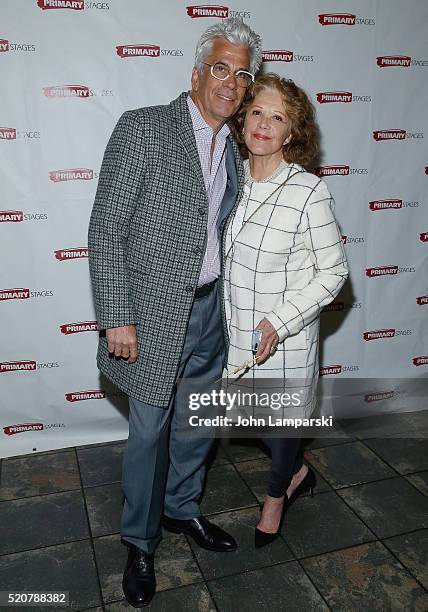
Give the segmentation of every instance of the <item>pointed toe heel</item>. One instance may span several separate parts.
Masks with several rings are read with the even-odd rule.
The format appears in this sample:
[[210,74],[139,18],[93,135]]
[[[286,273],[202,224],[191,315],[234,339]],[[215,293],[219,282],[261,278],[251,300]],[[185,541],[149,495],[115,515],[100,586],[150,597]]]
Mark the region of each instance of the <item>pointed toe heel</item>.
[[255,531],[255,536],[254,540],[255,548],[259,549],[271,543],[279,537],[280,530],[274,533],[269,533],[259,530],[256,526]]

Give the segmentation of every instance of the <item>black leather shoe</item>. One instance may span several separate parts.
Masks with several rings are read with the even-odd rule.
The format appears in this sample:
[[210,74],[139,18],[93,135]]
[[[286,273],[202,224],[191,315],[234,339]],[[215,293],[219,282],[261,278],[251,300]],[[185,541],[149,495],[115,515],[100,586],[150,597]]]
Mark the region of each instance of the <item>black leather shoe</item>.
[[228,534],[219,527],[212,523],[202,516],[196,518],[185,520],[179,520],[163,515],[162,518],[162,526],[168,531],[175,533],[183,533],[192,537],[197,544],[203,548],[214,551],[221,552],[228,552],[237,549],[237,544],[233,537]]
[[149,554],[143,551],[132,544],[128,544],[129,547],[128,558],[122,581],[123,591],[129,604],[136,608],[146,607],[152,599],[156,591],[156,583],[154,567],[154,554]]

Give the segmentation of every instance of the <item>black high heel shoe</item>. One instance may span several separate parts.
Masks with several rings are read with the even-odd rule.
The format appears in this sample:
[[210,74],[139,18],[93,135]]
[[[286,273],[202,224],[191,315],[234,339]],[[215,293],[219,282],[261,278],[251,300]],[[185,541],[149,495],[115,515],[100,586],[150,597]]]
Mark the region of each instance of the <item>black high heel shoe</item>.
[[283,521],[286,513],[289,508],[300,495],[309,490],[313,498],[313,490],[316,485],[316,479],[315,474],[312,469],[308,465],[308,472],[289,498],[285,494],[284,503],[278,528],[275,533],[268,533],[261,530],[256,527],[255,530],[255,548],[260,548],[269,544],[279,537]]

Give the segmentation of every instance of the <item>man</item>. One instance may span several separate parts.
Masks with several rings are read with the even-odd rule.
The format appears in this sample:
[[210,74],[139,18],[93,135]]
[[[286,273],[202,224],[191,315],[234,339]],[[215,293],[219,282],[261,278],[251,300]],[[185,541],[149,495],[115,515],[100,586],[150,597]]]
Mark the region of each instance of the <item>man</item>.
[[144,108],[124,113],[112,134],[105,153],[89,229],[90,268],[99,325],[106,335],[99,340],[98,363],[100,370],[129,396],[129,436],[123,464],[123,488],[125,499],[121,529],[122,538],[130,548],[123,580],[124,594],[133,607],[147,606],[155,592],[154,551],[161,537],[161,522],[166,529],[191,536],[200,546],[216,551],[230,551],[237,547],[233,538],[201,515],[198,504],[204,480],[204,465],[212,440],[204,438],[185,439],[178,434],[178,424],[189,407],[177,391],[178,378],[212,380],[221,376],[224,359],[223,324],[219,292],[221,233],[226,219],[241,196],[244,177],[238,149],[225,122],[239,109],[245,92],[261,62],[261,39],[239,19],[229,19],[209,27],[198,42],[190,95],[183,93],[168,105]]

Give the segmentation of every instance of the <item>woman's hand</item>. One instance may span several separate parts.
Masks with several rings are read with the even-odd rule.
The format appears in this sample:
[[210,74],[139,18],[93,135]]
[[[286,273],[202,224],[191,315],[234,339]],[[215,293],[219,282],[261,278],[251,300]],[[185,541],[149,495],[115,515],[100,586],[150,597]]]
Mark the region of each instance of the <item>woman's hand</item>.
[[262,335],[260,343],[259,348],[256,354],[257,364],[263,363],[270,355],[274,353],[276,349],[279,342],[279,337],[275,329],[268,319],[264,318],[258,323],[256,330],[262,331]]

